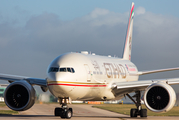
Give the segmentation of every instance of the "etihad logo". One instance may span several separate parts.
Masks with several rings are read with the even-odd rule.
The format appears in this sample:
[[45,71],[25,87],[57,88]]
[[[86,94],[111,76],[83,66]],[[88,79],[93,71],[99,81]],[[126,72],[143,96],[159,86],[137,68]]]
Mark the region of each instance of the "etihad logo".
[[124,66],[120,64],[105,63],[104,62],[104,67],[106,71],[106,74],[108,78],[120,78],[120,77],[124,79],[125,77],[126,79],[126,71]]

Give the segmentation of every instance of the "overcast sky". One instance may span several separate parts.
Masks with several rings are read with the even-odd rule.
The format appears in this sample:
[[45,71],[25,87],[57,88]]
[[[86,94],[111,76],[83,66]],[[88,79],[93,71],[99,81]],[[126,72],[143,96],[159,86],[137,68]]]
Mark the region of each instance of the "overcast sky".
[[[21,0],[1,0],[0,9],[0,73],[12,74],[40,78],[46,78],[46,70],[51,61],[62,53],[82,51],[90,51],[100,55],[109,55],[121,57],[122,55],[124,42],[126,34],[128,20],[131,4],[131,0],[87,0],[39,0],[38,1],[34,0],[27,1]],[[179,67],[179,13],[178,0],[174,0],[170,1],[166,0],[144,0],[146,1],[135,0],[134,15],[133,43],[132,50],[132,62],[138,67],[139,71],[175,67]],[[179,77],[179,71],[171,72],[167,72],[141,76],[139,80],[148,79],[154,79]]]

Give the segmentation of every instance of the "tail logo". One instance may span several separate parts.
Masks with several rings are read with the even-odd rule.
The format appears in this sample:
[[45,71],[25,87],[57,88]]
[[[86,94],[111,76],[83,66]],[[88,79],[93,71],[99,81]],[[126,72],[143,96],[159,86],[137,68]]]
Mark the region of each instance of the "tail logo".
[[134,10],[134,3],[132,3],[130,14],[128,26],[126,38],[126,41],[124,47],[123,59],[127,60],[131,60],[131,55],[132,43],[132,39],[133,25]]

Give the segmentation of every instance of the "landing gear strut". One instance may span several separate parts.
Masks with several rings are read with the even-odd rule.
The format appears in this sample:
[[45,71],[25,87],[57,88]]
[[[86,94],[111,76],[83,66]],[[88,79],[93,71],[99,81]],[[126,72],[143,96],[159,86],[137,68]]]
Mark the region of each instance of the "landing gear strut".
[[56,107],[54,112],[55,116],[60,116],[61,118],[65,118],[69,119],[73,116],[73,112],[72,108],[68,108],[67,104],[69,100],[69,98],[62,98],[64,99],[60,98],[59,99],[59,103],[63,106],[61,108],[57,107],[57,109]]
[[147,117],[147,109],[142,109],[141,102],[140,98],[141,100],[141,92],[140,91],[136,91],[134,96],[132,96],[136,98],[136,102],[129,94],[126,94],[135,104],[137,108],[138,109],[131,109],[130,114],[131,117],[138,117],[136,116],[140,115],[140,117]]

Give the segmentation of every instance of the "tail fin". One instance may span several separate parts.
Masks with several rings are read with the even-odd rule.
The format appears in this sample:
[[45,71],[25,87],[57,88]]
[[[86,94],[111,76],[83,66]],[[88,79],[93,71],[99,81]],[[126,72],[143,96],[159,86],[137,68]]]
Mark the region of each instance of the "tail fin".
[[131,53],[132,43],[132,39],[133,25],[134,10],[134,4],[132,1],[132,4],[130,14],[128,26],[126,38],[124,49],[123,54],[123,59],[127,60],[131,60]]

